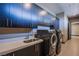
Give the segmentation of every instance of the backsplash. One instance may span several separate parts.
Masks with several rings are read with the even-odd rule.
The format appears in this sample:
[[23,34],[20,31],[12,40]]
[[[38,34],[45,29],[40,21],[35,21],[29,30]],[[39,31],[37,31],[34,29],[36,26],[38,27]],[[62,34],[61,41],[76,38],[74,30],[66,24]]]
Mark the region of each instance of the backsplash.
[[27,33],[21,33],[9,34],[0,34],[0,43],[11,42],[23,40],[29,39],[34,37],[35,32],[36,34],[36,29],[33,29],[31,32]]
[[0,34],[0,40],[3,39],[13,38],[20,37],[28,37],[29,33],[17,33],[13,34]]

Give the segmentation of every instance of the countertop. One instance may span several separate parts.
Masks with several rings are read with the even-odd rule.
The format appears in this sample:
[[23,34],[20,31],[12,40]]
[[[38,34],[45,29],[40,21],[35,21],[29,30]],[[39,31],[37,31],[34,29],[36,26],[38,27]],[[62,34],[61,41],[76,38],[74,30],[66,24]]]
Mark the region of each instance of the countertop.
[[34,42],[26,43],[25,43],[22,41],[11,42],[5,43],[0,43],[0,55],[4,55],[18,50],[21,49],[25,48],[26,47],[33,46],[31,45],[37,44],[43,42],[43,40],[41,39],[35,41]]

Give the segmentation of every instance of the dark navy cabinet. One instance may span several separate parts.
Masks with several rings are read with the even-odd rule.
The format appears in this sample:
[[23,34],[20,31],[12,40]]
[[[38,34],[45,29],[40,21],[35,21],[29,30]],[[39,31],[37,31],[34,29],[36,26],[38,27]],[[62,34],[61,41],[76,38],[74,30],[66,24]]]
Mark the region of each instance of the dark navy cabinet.
[[0,27],[7,27],[7,16],[3,15],[6,13],[4,11],[3,13],[4,9],[3,8],[5,4],[2,4],[1,2],[0,7]]
[[42,45],[41,47],[42,43],[38,43],[40,44],[31,45],[33,46],[26,47],[22,49],[20,49],[16,51],[14,51],[5,55],[2,56],[42,56],[43,51],[42,50]]
[[38,14],[42,11],[46,11],[35,4],[32,4],[31,8],[27,8],[29,7],[25,6],[25,3],[4,3],[6,4],[1,3],[0,6],[0,27],[4,27],[15,28],[37,28],[38,25],[46,26],[55,25],[57,29],[58,23],[60,21],[56,20],[54,21],[52,20],[53,16],[49,13],[47,11],[47,14],[43,16]]

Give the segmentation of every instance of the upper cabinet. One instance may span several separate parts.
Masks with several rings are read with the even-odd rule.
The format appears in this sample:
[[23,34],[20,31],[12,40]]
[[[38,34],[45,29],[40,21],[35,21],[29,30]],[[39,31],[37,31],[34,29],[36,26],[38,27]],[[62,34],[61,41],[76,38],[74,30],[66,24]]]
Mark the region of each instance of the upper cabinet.
[[35,4],[21,3],[9,3],[11,4],[7,3],[2,4],[4,3],[0,4],[0,27],[4,27],[15,28],[37,28],[38,25],[47,26],[53,25],[53,23],[55,19],[55,17],[54,17],[46,11]]
[[5,4],[0,4],[0,27],[7,27],[7,16],[5,16],[5,14],[4,10]]
[[12,26],[13,27],[25,28],[29,27],[28,28],[32,27],[30,26],[31,22],[31,9],[27,8],[28,7],[24,4],[10,4],[10,18]]

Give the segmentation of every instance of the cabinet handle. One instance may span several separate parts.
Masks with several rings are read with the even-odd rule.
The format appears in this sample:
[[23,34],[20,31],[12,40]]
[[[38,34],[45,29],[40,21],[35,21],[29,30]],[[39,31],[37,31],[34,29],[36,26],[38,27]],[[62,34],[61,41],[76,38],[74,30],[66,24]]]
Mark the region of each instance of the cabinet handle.
[[15,56],[14,52],[13,55],[14,56]]
[[6,24],[8,28],[8,17],[7,19],[7,23]]
[[37,52],[37,45],[35,45],[35,52]]
[[38,56],[39,56],[39,45],[35,45],[35,51]]

